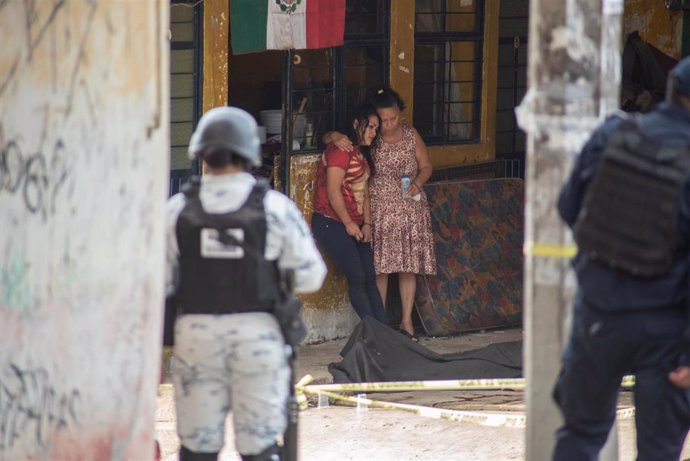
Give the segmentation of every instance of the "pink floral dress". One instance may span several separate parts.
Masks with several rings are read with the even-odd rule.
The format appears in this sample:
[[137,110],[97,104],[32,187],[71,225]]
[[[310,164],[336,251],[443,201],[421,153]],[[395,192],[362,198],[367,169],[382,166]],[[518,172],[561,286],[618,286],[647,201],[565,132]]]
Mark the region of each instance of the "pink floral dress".
[[377,274],[404,272],[422,274],[436,274],[436,264],[429,206],[424,191],[420,201],[402,198],[401,177],[406,172],[413,181],[416,176],[418,169],[416,158],[416,143],[413,127],[402,125],[402,139],[395,143],[387,143],[379,139],[374,146],[374,163],[377,170],[370,183],[370,190],[373,232],[374,265]]

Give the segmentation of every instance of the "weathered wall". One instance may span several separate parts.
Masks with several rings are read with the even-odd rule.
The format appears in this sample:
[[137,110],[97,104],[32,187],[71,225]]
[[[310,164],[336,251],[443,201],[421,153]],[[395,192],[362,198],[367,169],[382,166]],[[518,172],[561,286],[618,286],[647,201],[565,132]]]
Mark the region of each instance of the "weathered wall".
[[154,417],[159,369],[163,287],[165,200],[167,192],[168,146],[168,1],[76,0],[0,0],[0,199],[0,451],[0,460],[97,460],[152,459]]
[[626,35],[639,30],[640,38],[658,48],[665,53],[677,59],[681,56],[682,41],[683,15],[682,11],[674,12],[667,10],[663,1],[637,0],[624,0],[624,34]]
[[228,99],[228,58],[229,36],[229,0],[206,0],[204,4],[203,35],[204,46],[203,65],[203,113],[213,108],[227,105]]
[[[321,250],[328,267],[328,274],[321,289],[315,293],[301,296],[303,303],[302,316],[308,327],[308,335],[305,339],[305,343],[311,343],[349,336],[359,320],[349,301],[346,278],[334,265],[325,252]],[[289,197],[294,200],[304,215],[307,222],[311,222],[314,199],[314,185],[318,163],[322,154],[292,156],[291,160]]]

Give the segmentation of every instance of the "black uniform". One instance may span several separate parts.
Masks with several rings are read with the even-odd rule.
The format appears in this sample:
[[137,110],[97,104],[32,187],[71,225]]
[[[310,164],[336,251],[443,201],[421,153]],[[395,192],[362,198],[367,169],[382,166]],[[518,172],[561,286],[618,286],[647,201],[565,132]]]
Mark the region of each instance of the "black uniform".
[[[563,353],[563,368],[553,394],[564,415],[565,423],[558,431],[554,460],[596,460],[615,418],[617,398],[621,378],[630,372],[636,376],[635,396],[638,460],[678,460],[690,423],[688,393],[673,386],[666,377],[690,349],[686,340],[690,233],[690,187],[686,170],[690,154],[690,112],[677,104],[663,103],[654,111],[635,119],[611,117],[594,133],[578,158],[571,176],[561,192],[557,208],[565,222],[572,227],[580,249],[573,262],[579,285],[575,300],[571,340]],[[674,183],[665,173],[681,177]],[[672,157],[676,163],[670,166],[664,160]]]

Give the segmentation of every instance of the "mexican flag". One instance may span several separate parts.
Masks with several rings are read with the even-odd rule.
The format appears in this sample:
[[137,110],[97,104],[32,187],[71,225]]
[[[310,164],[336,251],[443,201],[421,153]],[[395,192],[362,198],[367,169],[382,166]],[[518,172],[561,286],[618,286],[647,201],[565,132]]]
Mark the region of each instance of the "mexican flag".
[[248,53],[270,49],[306,49],[339,46],[343,44],[345,13],[345,0],[230,0],[232,50],[234,54]]

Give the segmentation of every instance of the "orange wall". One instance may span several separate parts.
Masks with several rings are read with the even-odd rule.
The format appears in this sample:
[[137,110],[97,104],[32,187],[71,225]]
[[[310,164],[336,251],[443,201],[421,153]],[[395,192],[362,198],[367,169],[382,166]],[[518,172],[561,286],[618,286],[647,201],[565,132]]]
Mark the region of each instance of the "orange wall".
[[683,16],[682,11],[674,12],[668,11],[662,0],[626,0],[624,4],[624,22],[623,29],[626,36],[637,30],[644,41],[651,44],[665,53],[677,59],[681,57]]
[[204,45],[203,52],[203,113],[212,108],[227,105],[228,99],[228,44],[229,22],[229,4],[227,0],[207,0],[204,4],[203,27],[204,34],[203,41]]

